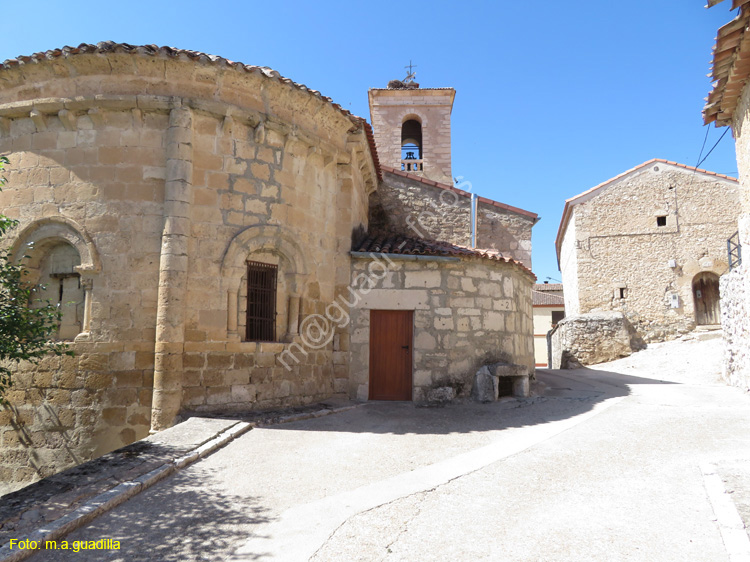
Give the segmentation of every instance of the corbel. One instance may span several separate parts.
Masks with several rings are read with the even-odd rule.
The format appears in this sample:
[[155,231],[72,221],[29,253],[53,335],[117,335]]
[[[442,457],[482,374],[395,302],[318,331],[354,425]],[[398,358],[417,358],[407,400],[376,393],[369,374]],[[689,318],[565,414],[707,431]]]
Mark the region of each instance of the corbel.
[[46,130],[47,126],[46,119],[43,113],[37,109],[32,109],[29,115],[35,125],[38,132]]
[[266,133],[265,128],[265,124],[263,120],[255,127],[254,134],[254,140],[256,144],[264,144],[265,142]]
[[58,113],[58,117],[66,130],[70,131],[74,131],[76,129],[77,119],[76,113],[66,109],[61,109]]
[[131,109],[131,113],[133,120],[134,124],[142,128],[143,122],[143,109],[136,107]]
[[87,113],[93,123],[96,127],[100,127],[104,125],[105,121],[104,114],[99,108],[90,108]]

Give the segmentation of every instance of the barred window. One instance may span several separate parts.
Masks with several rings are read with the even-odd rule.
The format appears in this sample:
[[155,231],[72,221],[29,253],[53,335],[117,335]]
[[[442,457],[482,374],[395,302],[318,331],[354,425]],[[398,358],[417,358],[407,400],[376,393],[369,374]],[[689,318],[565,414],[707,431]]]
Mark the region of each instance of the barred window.
[[277,274],[278,266],[261,262],[247,261],[247,288],[246,341],[275,341]]

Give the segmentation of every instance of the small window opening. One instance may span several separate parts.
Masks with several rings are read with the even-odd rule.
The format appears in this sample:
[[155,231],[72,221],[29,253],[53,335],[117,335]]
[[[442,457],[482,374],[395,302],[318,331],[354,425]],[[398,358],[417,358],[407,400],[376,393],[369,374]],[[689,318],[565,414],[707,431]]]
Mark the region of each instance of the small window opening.
[[667,222],[667,217],[665,216],[657,216],[656,218],[658,227],[666,226]]
[[627,290],[626,288],[619,288],[619,297],[620,299],[624,299],[626,298]]
[[79,273],[74,270],[81,262],[79,254],[73,246],[67,243],[59,243],[45,246],[39,249],[43,253],[39,262],[39,285],[35,288],[32,306],[38,306],[48,303],[57,305],[60,313],[60,320],[55,337],[62,340],[72,340],[82,331],[84,311],[84,292]]
[[277,271],[276,265],[252,261],[247,261],[247,308],[246,341],[275,341]]
[[552,311],[551,316],[552,325],[555,326],[565,317],[565,315],[564,311]]

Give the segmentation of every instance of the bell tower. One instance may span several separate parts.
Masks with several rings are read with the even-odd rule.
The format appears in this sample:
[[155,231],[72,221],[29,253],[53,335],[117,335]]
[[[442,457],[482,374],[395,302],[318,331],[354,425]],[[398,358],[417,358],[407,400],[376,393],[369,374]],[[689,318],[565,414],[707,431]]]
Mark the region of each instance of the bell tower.
[[373,88],[368,91],[370,113],[378,155],[382,165],[442,183],[453,185],[451,166],[451,113],[456,91],[452,88],[421,88],[414,80],[413,68],[410,63],[408,77],[403,81],[394,80],[388,83],[388,88]]

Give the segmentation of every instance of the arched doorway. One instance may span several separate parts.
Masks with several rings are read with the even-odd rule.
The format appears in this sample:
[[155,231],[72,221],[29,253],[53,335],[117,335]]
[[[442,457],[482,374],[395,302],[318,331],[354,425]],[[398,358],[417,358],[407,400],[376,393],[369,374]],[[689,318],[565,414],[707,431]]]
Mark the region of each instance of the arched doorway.
[[719,278],[716,274],[709,272],[704,272],[699,274],[693,279],[692,286],[696,319],[697,325],[715,325],[720,323],[720,313]]

